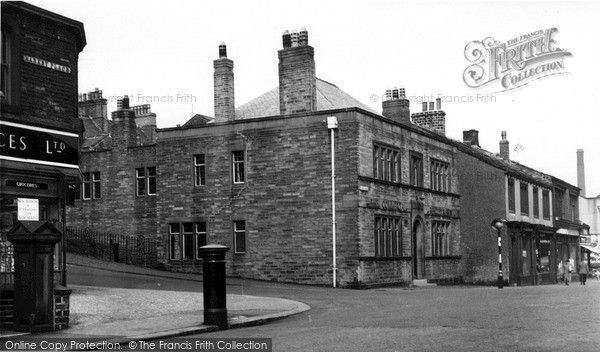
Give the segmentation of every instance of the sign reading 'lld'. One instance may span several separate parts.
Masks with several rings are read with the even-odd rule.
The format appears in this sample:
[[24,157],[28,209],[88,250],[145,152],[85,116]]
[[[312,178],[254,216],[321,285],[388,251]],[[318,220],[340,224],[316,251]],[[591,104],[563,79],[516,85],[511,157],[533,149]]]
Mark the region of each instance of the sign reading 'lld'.
[[78,134],[45,128],[38,127],[4,121],[0,121],[0,159],[55,166],[73,168],[78,168],[78,154],[79,138]]

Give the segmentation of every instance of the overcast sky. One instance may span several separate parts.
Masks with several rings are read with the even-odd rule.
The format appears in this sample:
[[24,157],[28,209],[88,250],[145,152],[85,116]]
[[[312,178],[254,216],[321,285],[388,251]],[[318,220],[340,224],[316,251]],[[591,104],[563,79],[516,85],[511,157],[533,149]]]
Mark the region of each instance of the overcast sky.
[[[317,77],[333,83],[376,111],[381,112],[381,98],[387,87],[404,87],[411,102],[411,112],[421,111],[420,99],[443,96],[443,108],[446,112],[446,135],[462,141],[462,130],[476,129],[480,131],[480,145],[489,151],[498,152],[501,131],[505,130],[510,142],[512,159],[576,185],[576,149],[585,149],[587,196],[600,195],[600,117],[599,113],[600,51],[598,40],[600,33],[600,4],[591,2],[512,2],[292,1],[144,1],[30,0],[32,4],[83,22],[87,40],[79,62],[79,91],[83,93],[99,87],[109,101],[109,111],[116,110],[116,97],[128,93],[132,105],[151,104],[160,128],[184,124],[195,112],[213,117],[213,60],[217,58],[219,41],[226,41],[229,57],[234,61],[236,105],[240,105],[278,85],[277,51],[282,47],[281,35],[285,30],[306,27],[309,34],[309,44],[315,48]],[[552,28],[559,29],[553,36],[554,46],[573,54],[561,60],[565,67],[557,74],[533,81],[521,88],[507,91],[497,82],[475,89],[466,85],[462,74],[471,63],[465,57],[465,45],[491,37],[502,44],[523,35]]]

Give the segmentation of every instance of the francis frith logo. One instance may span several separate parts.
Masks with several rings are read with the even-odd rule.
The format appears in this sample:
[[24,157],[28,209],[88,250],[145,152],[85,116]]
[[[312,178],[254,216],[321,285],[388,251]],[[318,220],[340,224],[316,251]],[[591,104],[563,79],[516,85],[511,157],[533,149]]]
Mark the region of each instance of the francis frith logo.
[[572,55],[569,51],[559,48],[553,36],[558,32],[557,27],[544,30],[539,30],[519,36],[504,43],[498,42],[491,36],[481,41],[473,41],[466,45],[464,55],[471,65],[466,68],[463,75],[464,82],[473,89],[497,83],[503,88],[499,91],[507,91],[524,86],[540,78],[566,73],[565,68],[564,58]]

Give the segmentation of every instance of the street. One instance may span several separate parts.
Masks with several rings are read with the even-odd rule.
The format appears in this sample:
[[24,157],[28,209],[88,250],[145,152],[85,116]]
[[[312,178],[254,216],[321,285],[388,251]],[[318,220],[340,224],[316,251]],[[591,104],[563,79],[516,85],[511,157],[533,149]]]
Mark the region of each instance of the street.
[[[590,280],[585,287],[576,282],[569,286],[555,285],[505,288],[469,286],[454,286],[420,289],[387,288],[367,290],[353,290],[282,284],[239,279],[228,279],[227,293],[284,298],[304,302],[312,307],[311,311],[261,326],[217,332],[188,337],[206,338],[210,337],[229,338],[273,338],[273,351],[515,351],[597,351],[600,345],[600,281]],[[202,290],[201,282],[195,281],[119,273],[75,266],[69,266],[70,284],[190,291]]]

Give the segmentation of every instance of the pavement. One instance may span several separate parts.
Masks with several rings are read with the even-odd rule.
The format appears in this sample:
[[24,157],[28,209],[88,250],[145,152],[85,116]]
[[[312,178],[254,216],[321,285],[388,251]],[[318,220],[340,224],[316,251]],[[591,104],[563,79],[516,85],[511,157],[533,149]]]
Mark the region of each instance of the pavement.
[[[149,340],[182,336],[220,330],[216,326],[204,324],[203,299],[203,292],[186,292],[159,290],[112,288],[91,286],[67,285],[73,291],[70,297],[70,321],[68,329],[45,333],[28,334],[8,331],[0,332],[0,339],[20,337],[27,338],[82,338],[90,340],[103,340],[122,343],[130,341]],[[227,306],[229,325],[231,329],[265,324],[271,321],[307,311],[311,308],[304,303],[277,298],[227,294]],[[70,266],[85,266],[108,271],[183,280],[202,281],[201,275],[195,274],[167,272],[119,263],[108,262],[68,253],[67,261]]]

